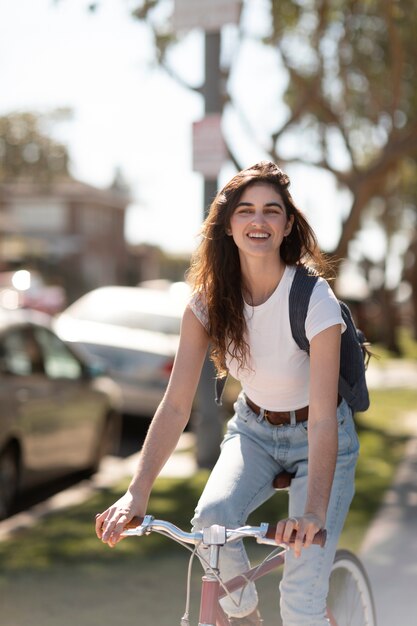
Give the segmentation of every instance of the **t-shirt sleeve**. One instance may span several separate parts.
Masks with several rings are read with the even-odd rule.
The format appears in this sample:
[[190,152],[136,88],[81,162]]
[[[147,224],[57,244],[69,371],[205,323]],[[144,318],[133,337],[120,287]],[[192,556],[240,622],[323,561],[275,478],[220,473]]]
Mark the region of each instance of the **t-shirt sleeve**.
[[197,318],[202,324],[206,331],[208,330],[208,313],[206,303],[204,298],[201,293],[196,293],[192,295],[192,296],[189,302],[189,306]]
[[319,278],[312,292],[307,313],[305,325],[307,340],[311,341],[314,336],[326,329],[334,325],[340,324],[342,333],[346,330],[346,326],[343,320],[339,303],[335,295],[327,282],[323,279]]

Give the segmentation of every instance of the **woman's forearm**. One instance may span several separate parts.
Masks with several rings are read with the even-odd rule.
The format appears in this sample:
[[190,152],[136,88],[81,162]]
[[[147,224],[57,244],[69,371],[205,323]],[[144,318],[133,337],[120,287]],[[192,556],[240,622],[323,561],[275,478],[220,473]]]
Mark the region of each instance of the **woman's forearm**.
[[333,417],[328,419],[323,419],[309,425],[309,448],[308,471],[308,488],[306,505],[305,510],[305,514],[313,514],[319,518],[324,525],[334,475],[338,446],[337,420]]
[[175,448],[189,418],[189,413],[182,412],[168,403],[165,399],[159,406],[152,421],[143,445],[137,467],[129,487],[129,491],[134,495],[138,491],[149,496],[151,490],[154,482]]
[[194,397],[208,345],[207,333],[192,311],[187,307],[182,322],[180,342],[167,390],[162,401],[157,410],[151,424],[142,449],[137,467],[127,492],[112,505],[96,516],[96,533],[101,540],[113,546],[121,539],[123,530],[128,522],[136,515],[145,515],[151,490],[155,480],[174,449],[191,413]]

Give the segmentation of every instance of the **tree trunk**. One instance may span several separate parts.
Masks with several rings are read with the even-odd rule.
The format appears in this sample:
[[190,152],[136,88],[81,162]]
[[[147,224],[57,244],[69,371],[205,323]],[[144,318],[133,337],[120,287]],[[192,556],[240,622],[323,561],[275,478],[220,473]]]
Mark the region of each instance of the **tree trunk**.
[[383,342],[386,347],[397,356],[401,356],[401,349],[398,342],[397,331],[398,324],[397,315],[394,299],[394,291],[382,287],[379,294],[381,305],[383,328]]

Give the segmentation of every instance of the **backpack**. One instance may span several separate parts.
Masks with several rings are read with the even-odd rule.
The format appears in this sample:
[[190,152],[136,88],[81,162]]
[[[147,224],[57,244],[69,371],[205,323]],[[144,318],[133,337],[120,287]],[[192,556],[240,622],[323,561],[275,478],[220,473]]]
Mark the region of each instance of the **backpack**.
[[[365,337],[362,331],[356,328],[350,311],[345,302],[338,300],[341,310],[342,318],[346,325],[346,330],[341,336],[340,366],[338,392],[341,397],[346,400],[353,412],[368,410],[370,402],[365,374],[370,355]],[[317,274],[306,266],[300,265],[296,270],[289,296],[290,322],[293,337],[299,347],[309,353],[309,343],[305,333],[305,323],[311,294],[318,278]]]
[[[338,392],[341,397],[346,400],[353,412],[368,410],[370,402],[365,374],[370,355],[367,346],[366,338],[361,330],[357,329],[348,306],[343,301],[338,300],[341,310],[342,318],[346,325],[346,330],[341,336],[340,366]],[[292,335],[299,348],[309,353],[310,346],[305,331],[305,324],[310,298],[314,287],[318,279],[318,275],[311,269],[300,264],[296,269],[289,296],[290,323]],[[221,378],[217,378],[215,382],[215,398],[216,404],[221,405],[221,400],[227,376]]]

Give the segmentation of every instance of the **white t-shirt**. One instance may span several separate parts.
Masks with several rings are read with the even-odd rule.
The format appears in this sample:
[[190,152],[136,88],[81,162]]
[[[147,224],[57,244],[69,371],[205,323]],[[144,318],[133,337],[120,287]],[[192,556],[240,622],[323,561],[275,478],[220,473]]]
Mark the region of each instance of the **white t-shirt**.
[[[289,295],[296,268],[292,266],[287,266],[278,286],[266,302],[257,306],[252,306],[245,303],[244,312],[247,325],[247,340],[250,347],[250,359],[247,368],[239,370],[236,360],[227,355],[227,366],[231,375],[240,381],[243,391],[254,403],[266,409],[278,411],[296,410],[309,404],[309,386],[310,362],[308,354],[299,348],[292,336],[289,315]],[[307,338],[310,342],[316,334],[334,325],[340,324],[342,333],[346,328],[341,315],[340,305],[327,282],[319,277],[314,287],[310,300],[305,325]],[[194,297],[190,303],[191,308],[203,325],[207,327],[207,312],[200,298]]]

